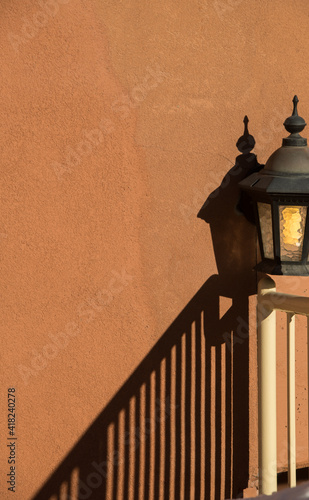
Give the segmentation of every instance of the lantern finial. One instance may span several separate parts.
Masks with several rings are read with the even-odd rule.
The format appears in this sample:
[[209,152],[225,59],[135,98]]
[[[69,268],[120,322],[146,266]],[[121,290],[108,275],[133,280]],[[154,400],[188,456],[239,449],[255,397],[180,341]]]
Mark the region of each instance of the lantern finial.
[[296,94],[293,99],[293,112],[291,116],[285,120],[284,125],[287,131],[290,132],[290,136],[283,139],[283,146],[307,146],[307,139],[303,138],[298,134],[305,128],[306,124],[304,119],[298,115],[297,105],[299,100]]
[[293,106],[294,104],[292,116],[298,116],[297,105],[299,101],[298,97],[297,96],[296,94],[293,99]]

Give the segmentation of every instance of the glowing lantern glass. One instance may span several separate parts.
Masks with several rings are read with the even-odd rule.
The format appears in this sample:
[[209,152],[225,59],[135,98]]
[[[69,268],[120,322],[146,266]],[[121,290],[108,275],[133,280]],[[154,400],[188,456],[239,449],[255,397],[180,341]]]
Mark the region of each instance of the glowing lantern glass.
[[263,169],[252,174],[240,182],[240,188],[250,197],[254,210],[259,239],[262,261],[258,264],[257,269],[269,274],[296,275],[309,275],[309,218],[308,214],[309,198],[309,150],[306,139],[299,135],[306,125],[305,121],[298,116],[297,107],[298,99],[296,95],[293,100],[294,105],[293,114],[283,123],[290,136],[284,139],[282,146],[271,155]]

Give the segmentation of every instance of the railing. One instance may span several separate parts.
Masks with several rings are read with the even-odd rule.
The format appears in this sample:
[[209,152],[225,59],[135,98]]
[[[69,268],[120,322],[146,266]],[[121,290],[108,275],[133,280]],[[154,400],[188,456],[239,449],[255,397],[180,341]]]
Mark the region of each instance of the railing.
[[[303,500],[309,498],[309,483],[307,482],[303,484],[292,490],[286,489],[277,493],[277,494],[272,495],[271,497],[263,495],[259,496],[259,500]],[[246,500],[254,500],[256,497],[249,499],[249,498]]]
[[[276,311],[282,311],[287,313],[287,347],[288,357],[287,361],[288,387],[288,478],[290,488],[296,486],[296,426],[295,403],[295,314],[307,316],[308,354],[309,360],[309,298],[305,297],[286,294],[276,292],[276,284],[270,277],[262,279],[259,284],[257,313],[258,335],[259,397],[259,494],[271,494],[277,491],[277,438],[276,395]],[[308,371],[308,388],[309,386],[309,369]]]

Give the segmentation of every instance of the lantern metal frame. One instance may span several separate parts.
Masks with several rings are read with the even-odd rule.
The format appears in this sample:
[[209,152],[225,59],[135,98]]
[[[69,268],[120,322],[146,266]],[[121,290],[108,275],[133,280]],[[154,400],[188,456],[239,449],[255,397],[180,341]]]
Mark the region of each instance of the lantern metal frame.
[[[261,262],[256,266],[257,270],[274,275],[292,275],[305,276],[309,275],[309,150],[306,139],[301,137],[298,132],[304,128],[305,122],[297,113],[297,96],[293,98],[294,106],[293,115],[285,121],[284,125],[291,134],[288,138],[283,139],[283,146],[271,156],[263,169],[250,175],[239,183],[241,190],[245,192],[252,204],[258,235],[261,257]],[[303,235],[301,260],[284,260],[281,256],[280,228],[279,206],[288,206],[307,207]],[[258,203],[265,203],[270,205],[271,211],[271,216],[273,248],[273,259],[265,257]]]
[[[265,191],[257,186],[262,176],[258,174],[253,175],[241,182],[241,188],[250,195],[252,201],[257,230],[262,261],[256,267],[257,270],[270,274],[277,275],[309,275],[309,212],[308,208],[309,202],[309,195],[294,193],[285,194]],[[302,256],[299,261],[285,260],[281,258],[280,225],[279,206],[303,206],[307,208],[302,249]],[[265,203],[269,205],[271,210],[272,232],[274,258],[272,259],[265,257],[259,213],[258,212],[258,203]],[[297,182],[301,182],[300,178]],[[307,180],[309,185],[309,178]]]

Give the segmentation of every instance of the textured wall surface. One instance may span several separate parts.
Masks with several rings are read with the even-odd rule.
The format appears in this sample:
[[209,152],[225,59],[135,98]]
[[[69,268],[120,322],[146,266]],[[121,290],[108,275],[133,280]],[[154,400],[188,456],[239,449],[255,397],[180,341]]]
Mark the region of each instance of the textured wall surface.
[[[298,93],[300,114],[309,120],[309,82],[307,70],[309,7],[306,1],[296,2],[227,0],[160,1],[155,2],[92,0],[2,0],[0,8],[0,52],[1,222],[0,226],[1,298],[0,498],[7,500],[13,496],[7,489],[7,388],[16,387],[17,438],[16,499],[119,498],[197,498],[225,498],[255,484],[257,473],[257,429],[255,295],[256,278],[252,272],[256,246],[254,230],[237,210],[237,176],[230,175],[204,208],[203,219],[196,217],[208,196],[218,188],[239,154],[234,144],[243,132],[243,115],[249,115],[249,128],[256,140],[255,151],[261,164],[281,143],[284,119],[291,114],[291,98]],[[298,376],[298,434],[299,462],[307,462],[306,412],[304,327],[300,321]],[[278,335],[279,411],[285,416],[284,383],[285,337]],[[278,280],[278,289],[306,295],[309,281],[303,278],[295,280]],[[282,417],[279,430],[280,467],[285,467],[285,421]],[[109,462],[108,473],[90,477],[93,460]],[[142,427],[139,447],[126,437]],[[113,461],[110,454],[118,445],[123,460]],[[86,492],[77,494],[77,481],[84,481]],[[146,432],[148,404],[151,430]],[[201,464],[198,475],[194,467],[195,460]],[[157,403],[161,419],[154,416]]]

